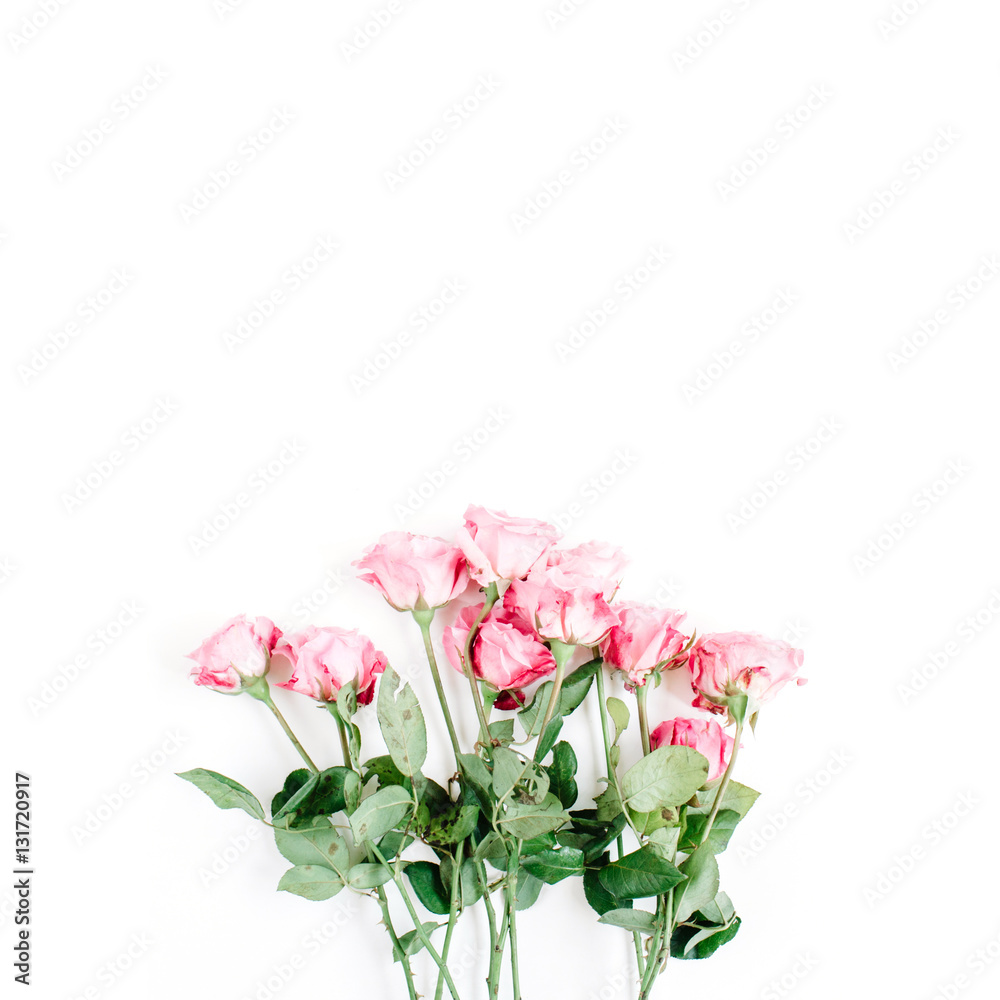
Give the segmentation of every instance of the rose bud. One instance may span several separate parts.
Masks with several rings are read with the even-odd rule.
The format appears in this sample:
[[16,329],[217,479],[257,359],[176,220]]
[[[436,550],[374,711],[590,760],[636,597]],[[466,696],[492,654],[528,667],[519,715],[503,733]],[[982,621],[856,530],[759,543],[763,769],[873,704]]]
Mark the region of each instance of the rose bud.
[[[502,693],[495,705],[501,709],[516,708],[524,699],[521,689],[552,672],[556,665],[552,654],[527,623],[497,604],[481,623],[472,651],[473,673]],[[462,672],[462,658],[470,629],[483,608],[483,604],[463,608],[454,623],[444,629],[443,642],[447,656],[457,671]]]
[[[666,661],[679,657],[689,639],[677,629],[686,616],[683,612],[626,602],[612,607],[617,614],[618,622],[611,630],[601,647],[604,662],[611,668],[619,670],[627,675],[626,685],[633,690],[644,685],[653,671]],[[672,666],[681,664],[677,659]]]
[[660,724],[650,735],[651,748],[655,749],[661,746],[675,745],[686,746],[697,751],[707,758],[709,763],[708,781],[712,781],[722,776],[727,767],[734,743],[734,738],[726,734],[721,725],[713,719],[676,718]]
[[427,610],[446,605],[467,588],[469,579],[465,556],[462,550],[440,538],[414,535],[403,532],[388,532],[366,550],[362,558],[351,564],[366,572],[360,574],[360,579],[375,586],[396,610]]
[[251,622],[242,614],[228,621],[188,656],[198,665],[190,671],[195,683],[225,694],[237,694],[268,672],[271,655],[282,633],[269,618],[259,617]]
[[695,696],[692,705],[719,714],[727,713],[735,718],[734,710],[750,719],[762,704],[770,700],[791,680],[803,685],[806,681],[795,676],[803,661],[803,651],[792,647],[788,643],[752,633],[731,632],[701,635],[692,647],[687,660]]
[[336,702],[339,690],[345,685],[354,682],[359,704],[369,704],[373,698],[376,676],[383,672],[387,664],[385,654],[376,650],[371,640],[357,631],[338,628],[308,626],[300,631],[284,637],[275,648],[274,653],[285,657],[292,663],[293,672],[289,680],[278,686],[310,696],[320,702]]
[[536,519],[512,517],[504,513],[472,505],[465,511],[465,525],[458,532],[456,541],[468,560],[469,572],[476,581],[485,586],[500,580],[522,579],[559,538],[558,530],[550,524]]

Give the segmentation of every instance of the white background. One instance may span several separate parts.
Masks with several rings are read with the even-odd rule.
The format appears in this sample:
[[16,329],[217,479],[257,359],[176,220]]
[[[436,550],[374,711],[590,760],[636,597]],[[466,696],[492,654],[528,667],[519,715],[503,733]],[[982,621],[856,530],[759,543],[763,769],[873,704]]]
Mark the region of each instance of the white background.
[[[746,629],[791,638],[806,650],[807,687],[786,690],[764,716],[738,776],[764,793],[723,859],[723,880],[744,920],[740,935],[708,963],[674,963],[657,996],[721,990],[738,998],[928,997],[963,974],[961,997],[995,996],[999,973],[973,956],[998,940],[994,709],[999,606],[996,347],[997,190],[997,6],[984,0],[907,0],[894,17],[890,0],[658,3],[651,0],[589,0],[553,18],[554,0],[497,4],[434,0],[401,3],[380,29],[369,0],[51,4],[11,1],[3,6],[2,296],[4,469],[0,601],[6,641],[4,765],[33,775],[35,995],[46,998],[405,996],[373,904],[311,903],[274,890],[284,862],[246,815],[219,811],[172,772],[202,765],[230,774],[268,799],[297,760],[260,705],[193,688],[183,655],[232,613],[269,614],[286,630],[310,622],[363,628],[434,707],[415,627],[351,577],[349,561],[386,529],[452,535],[469,501],[563,522],[569,543],[607,538],[633,555],[624,595],[684,608],[699,631]],[[632,997],[626,936],[596,924],[576,885],[560,885],[522,916],[525,997]],[[315,756],[337,761],[331,721],[293,694],[281,702]],[[474,926],[457,938],[463,997],[482,996]],[[589,774],[598,767],[595,720],[581,713],[568,728]],[[609,298],[614,310],[571,350],[558,349]],[[432,154],[400,183],[388,176],[431,139]],[[284,286],[285,299],[262,324],[253,304]],[[5,955],[13,935],[10,889],[0,893]],[[326,263],[307,259],[321,237],[339,245]],[[314,271],[297,290],[281,281],[293,266]],[[421,331],[409,319],[422,305],[441,314]],[[450,281],[462,294],[445,308],[434,300]],[[781,317],[764,312],[780,294],[794,302]],[[291,122],[279,133],[261,132],[279,111]],[[670,260],[655,271],[638,270],[654,251]],[[213,517],[223,526],[211,543],[198,544]],[[233,347],[234,330],[253,317],[251,334]],[[86,302],[111,284],[97,315]]]

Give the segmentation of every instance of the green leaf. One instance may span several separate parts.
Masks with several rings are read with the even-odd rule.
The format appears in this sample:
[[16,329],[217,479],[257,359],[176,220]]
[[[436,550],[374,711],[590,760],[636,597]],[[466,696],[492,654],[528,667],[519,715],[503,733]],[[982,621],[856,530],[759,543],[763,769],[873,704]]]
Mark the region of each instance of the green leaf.
[[569,816],[563,809],[560,800],[554,795],[550,794],[540,803],[508,803],[505,812],[498,817],[496,824],[499,831],[510,837],[523,840],[529,840],[549,832],[557,830],[568,822]]
[[700,846],[681,866],[680,871],[688,878],[675,894],[675,919],[679,922],[684,922],[703,906],[713,903],[719,890],[719,871],[718,864],[709,844]]
[[591,868],[585,871],[583,879],[584,894],[590,906],[600,915],[622,907],[631,907],[631,900],[620,900],[607,890],[602,884],[599,877],[599,870]]
[[265,815],[262,805],[250,791],[237,782],[216,772],[199,767],[185,772],[178,773],[177,776],[193,784],[207,795],[220,809],[241,809],[256,819],[263,820]]
[[700,753],[686,746],[665,746],[652,751],[626,772],[622,782],[622,793],[627,805],[638,812],[648,812],[666,807],[677,806],[687,802],[704,783],[707,777],[709,767],[707,759]]
[[[713,824],[707,843],[711,845],[714,853],[718,854],[724,851],[740,819],[739,815],[735,810],[723,809],[718,814]],[[689,813],[683,838],[679,844],[679,849],[686,853],[693,853],[701,843],[702,836],[707,823],[708,815],[698,814],[693,815]]]
[[671,956],[677,958],[687,960],[708,958],[724,944],[731,940],[738,932],[741,922],[738,916],[723,928],[714,927],[699,929],[688,926],[676,928],[671,941]]
[[395,857],[401,854],[403,850],[415,841],[413,834],[407,834],[402,831],[390,831],[381,840],[378,845],[380,853],[387,859],[391,860]]
[[619,814],[598,833],[592,833],[585,848],[585,859],[588,864],[599,858],[607,848],[623,831],[627,823],[624,814]]
[[549,832],[522,842],[521,851],[521,856],[528,856],[540,853],[543,851],[556,849],[560,843],[553,832]]
[[539,760],[544,760],[556,742],[563,726],[563,718],[557,715],[549,724],[545,732],[539,739],[536,745],[536,752]]
[[423,833],[423,839],[432,846],[444,847],[458,843],[468,838],[477,828],[480,811],[478,805],[463,805],[456,802],[452,809],[433,818]]
[[622,734],[627,728],[629,723],[630,717],[629,709],[625,703],[616,697],[609,697],[607,700],[607,707],[608,713],[615,727],[615,733],[614,742],[616,745]]
[[[720,809],[735,811],[741,819],[744,818],[761,793],[745,785],[731,781],[724,794]],[[689,811],[689,815],[693,813],[700,814],[709,814],[713,805],[716,791],[712,789],[699,798],[705,800],[702,805]]]
[[500,740],[503,745],[507,745],[514,740],[514,722],[513,718],[509,718],[496,721],[489,725],[489,731],[492,738]]
[[612,822],[618,816],[623,814],[623,807],[617,790],[614,784],[609,784],[605,791],[595,798],[596,812],[597,819],[602,822]]
[[[417,953],[425,946],[415,929],[399,936],[399,941],[404,955],[408,957]],[[445,925],[430,921],[421,924],[424,934],[429,938],[433,931]],[[399,962],[403,956],[394,950],[394,961]]]
[[628,812],[629,818],[635,830],[641,835],[648,837],[666,827],[670,827],[678,821],[680,811],[676,808],[664,807],[647,812],[639,812],[630,808]]
[[408,779],[395,764],[391,756],[387,754],[372,758],[363,765],[364,775],[363,781],[366,785],[373,776],[377,777],[379,787],[394,785],[405,787]]
[[507,863],[507,853],[505,844],[502,837],[496,832],[491,830],[477,847],[473,857],[477,861],[489,861],[496,867],[506,871]]
[[327,900],[338,894],[344,887],[344,881],[335,871],[320,865],[303,865],[292,868],[283,875],[278,884],[278,891],[287,891],[310,900],[318,901]]
[[[595,659],[583,665],[565,678],[550,727],[559,719],[570,714],[582,703],[588,692],[595,674],[602,665],[601,659]],[[530,703],[519,711],[518,717],[528,739],[538,735],[552,694],[553,682],[548,680],[538,688]],[[545,753],[539,752],[538,759],[544,759]],[[546,737],[551,736],[547,730]]]
[[400,824],[411,812],[413,804],[409,794],[402,788],[391,786],[379,790],[373,795],[363,800],[350,819],[352,829],[357,843],[377,840]]
[[305,768],[300,768],[291,772],[286,778],[282,790],[274,795],[271,802],[271,813],[272,817],[277,814],[292,795],[312,778],[312,772]]
[[576,755],[572,747],[568,742],[561,741],[553,749],[553,763],[546,768],[550,778],[550,789],[560,800],[565,808],[571,808],[575,803],[578,796],[578,787],[575,780],[578,764]]
[[538,899],[543,883],[524,870],[519,870],[515,895],[515,910],[520,911],[530,908]]
[[502,801],[510,797],[516,803],[530,802],[535,803],[542,801],[547,794],[550,782],[547,772],[532,760],[521,756],[510,749],[496,748],[493,754],[493,793],[497,801]]
[[492,775],[487,765],[481,758],[474,754],[459,754],[458,761],[465,781],[473,790],[479,799],[483,809],[488,815],[491,813],[493,801],[492,788]]
[[427,910],[439,915],[447,915],[450,911],[450,898],[442,880],[439,866],[429,861],[417,861],[406,866],[405,873],[417,897]]
[[273,817],[274,824],[284,820],[286,826],[315,825],[314,818],[346,810],[348,797],[355,799],[360,796],[361,781],[357,774],[348,767],[336,766],[313,775],[296,791],[289,797]]
[[661,856],[653,849],[646,846],[608,865],[599,872],[601,883],[610,893],[619,898],[638,898],[662,894],[684,880],[685,876],[672,864]]
[[554,850],[547,850],[525,858],[522,863],[522,868],[541,881],[550,884],[554,884],[570,876],[582,873],[584,869],[584,853],[579,848],[561,847]]
[[347,873],[347,881],[350,886],[359,890],[365,890],[378,887],[392,880],[393,874],[391,869],[380,863],[363,863],[352,866]]
[[349,849],[337,830],[328,825],[302,829],[289,829],[275,828],[274,832],[276,845],[281,854],[295,866],[305,866],[318,865],[328,867],[342,874],[350,867]]
[[[472,907],[483,895],[483,886],[479,879],[478,873],[475,862],[471,859],[466,859],[463,863],[460,874],[460,899],[463,907]],[[440,869],[441,881],[446,894],[450,898],[454,875],[454,864],[451,857],[444,857],[441,862]]]
[[387,666],[380,681],[377,703],[377,716],[385,742],[393,761],[401,772],[411,778],[419,773],[427,754],[427,736],[426,725],[415,694],[408,683],[395,697],[400,678],[391,666]]
[[655,919],[653,914],[647,911],[628,908],[620,908],[605,912],[599,919],[600,923],[624,928],[630,931],[637,931],[644,934],[652,934],[655,929]]

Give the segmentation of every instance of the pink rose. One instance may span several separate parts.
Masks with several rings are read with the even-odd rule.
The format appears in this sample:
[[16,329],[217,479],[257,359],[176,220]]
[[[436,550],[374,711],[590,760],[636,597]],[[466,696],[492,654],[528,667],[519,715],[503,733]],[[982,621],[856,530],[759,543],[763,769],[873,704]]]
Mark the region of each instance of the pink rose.
[[627,684],[632,689],[643,686],[657,665],[678,655],[689,639],[677,629],[686,616],[684,612],[627,602],[613,607],[619,622],[613,627],[602,645],[602,656],[609,667],[623,671],[627,676]]
[[284,637],[274,650],[275,654],[285,656],[293,665],[293,673],[289,680],[279,686],[308,696],[323,702],[337,701],[337,694],[344,685],[355,682],[359,704],[368,704],[372,701],[376,676],[384,671],[387,661],[384,653],[376,650],[371,640],[355,631],[333,627],[308,626],[297,633]]
[[246,681],[261,677],[268,672],[270,656],[282,634],[270,619],[258,616],[252,623],[242,614],[231,619],[204,641],[198,649],[187,656],[198,665],[190,670],[195,683],[223,693],[240,693]]
[[472,505],[465,511],[465,525],[459,530],[456,541],[467,558],[471,576],[483,586],[502,580],[512,580],[524,577],[560,536],[557,529],[550,524],[536,519],[511,517],[504,512],[493,511]]
[[[729,697],[745,695],[749,698],[747,717],[753,714],[761,704],[771,700],[784,685],[793,680],[803,661],[803,651],[792,647],[788,643],[752,633],[730,632],[703,635],[697,639],[688,657],[695,697],[692,705],[719,714],[726,712]],[[797,684],[805,684],[804,680],[798,677]]]
[[595,588],[590,581],[584,583],[560,573],[559,567],[534,571],[524,580],[515,580],[504,594],[503,606],[509,612],[525,620],[544,639],[560,641],[568,645],[596,645],[606,636],[611,628],[618,624],[618,619],[609,606],[601,589]]
[[[540,640],[527,623],[500,605],[495,605],[480,626],[472,652],[473,672],[499,691],[508,692],[515,698],[530,683],[554,671],[556,664],[551,652]],[[453,666],[462,672],[461,660],[470,629],[484,606],[480,604],[463,608],[455,622],[444,630],[443,640],[446,653]],[[498,708],[517,707],[508,697],[497,701]]]
[[441,538],[413,535],[403,532],[390,532],[381,536],[377,543],[366,549],[363,557],[351,564],[365,571],[359,578],[380,590],[388,602],[398,610],[425,610],[447,604],[467,588],[469,579],[464,552]]
[[560,581],[565,586],[587,582],[595,589],[600,590],[607,601],[612,599],[619,586],[628,558],[619,547],[597,541],[591,541],[569,549],[550,549],[545,557],[549,577]]
[[735,742],[714,719],[675,718],[659,725],[650,735],[650,742],[652,749],[669,745],[687,746],[697,751],[707,758],[709,762],[708,780],[710,781],[722,776],[726,769]]

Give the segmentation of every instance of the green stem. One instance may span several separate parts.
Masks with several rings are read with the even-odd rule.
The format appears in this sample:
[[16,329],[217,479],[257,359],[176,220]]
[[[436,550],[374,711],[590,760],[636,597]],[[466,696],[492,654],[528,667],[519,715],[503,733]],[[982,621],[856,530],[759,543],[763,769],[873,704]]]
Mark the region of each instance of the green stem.
[[647,711],[648,685],[648,681],[636,689],[636,694],[643,754],[648,755],[651,751],[650,736]]
[[[461,884],[461,873],[463,857],[464,840],[457,845],[452,872],[452,886],[447,930],[441,953],[443,964],[447,965],[452,938],[457,919]],[[435,995],[435,1000],[441,1000],[443,994],[444,982],[443,973],[439,973]]]
[[[619,801],[621,797],[618,787],[617,774],[611,759],[611,743],[606,708],[604,669],[603,664],[595,675],[601,725],[608,775],[609,785],[613,785],[619,793]],[[641,934],[637,931],[633,931],[632,935],[640,979],[644,972],[644,967]],[[623,838],[620,833],[617,838],[618,859],[625,855]]]
[[387,897],[382,887],[377,887],[377,895],[383,918],[383,922],[392,942],[394,953],[400,955],[400,961],[407,983],[407,987],[410,1000],[419,1000],[417,994],[409,959],[403,948],[393,925],[389,910]]
[[257,681],[245,687],[245,692],[265,704],[272,712],[285,733],[308,767],[314,773],[319,773],[319,769],[308,755],[274,702],[270,692],[268,683],[265,677],[260,677]]
[[430,625],[434,615],[434,609],[419,611],[415,609],[412,613],[420,628],[422,635],[426,654],[439,700],[444,716],[456,759],[456,766],[460,771],[459,756],[461,752],[457,734],[446,696],[435,655],[430,632]]
[[718,789],[704,830],[699,844],[705,843],[709,836],[720,809],[726,791],[729,785],[739,750],[744,727],[744,722],[741,718],[737,723],[734,738],[734,743],[729,762]]
[[513,994],[513,1000],[521,1000],[521,995],[519,979],[519,961],[517,936],[516,913],[517,874],[520,861],[521,841],[517,840],[509,860],[506,890],[508,913],[508,922],[510,930],[511,958],[511,970]]
[[393,880],[399,891],[408,912],[414,924],[415,933],[431,958],[441,971],[453,1000],[460,1000],[457,989],[450,973],[440,954],[433,945],[428,934],[424,929],[404,883],[402,875],[398,867],[392,867],[382,854],[377,845],[371,843],[370,848],[380,863],[393,872]]
[[487,748],[492,747],[489,731],[489,726],[477,680],[474,673],[473,664],[473,645],[481,624],[498,599],[498,590],[496,582],[486,586],[483,607],[469,631],[461,660],[465,675],[470,685],[480,724],[480,742]]
[[[556,669],[553,681],[553,687],[542,723],[539,730],[538,739],[540,745],[547,728],[555,713],[560,697],[566,667],[576,649],[576,645],[570,645],[557,640],[550,640],[549,645],[556,663]],[[537,760],[538,745],[536,744],[535,760]]]
[[335,703],[327,703],[327,707],[336,722],[338,728],[345,765],[358,773],[359,777],[361,776],[361,770],[359,765],[351,751],[346,725],[344,721],[340,716]]

